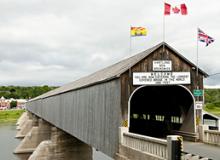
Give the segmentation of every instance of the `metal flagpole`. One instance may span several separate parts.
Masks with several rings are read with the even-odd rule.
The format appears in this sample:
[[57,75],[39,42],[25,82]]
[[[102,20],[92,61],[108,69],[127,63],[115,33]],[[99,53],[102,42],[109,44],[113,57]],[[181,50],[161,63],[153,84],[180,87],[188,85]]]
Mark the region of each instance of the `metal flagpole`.
[[198,52],[199,48],[198,47],[198,40],[199,42],[198,35],[198,26],[197,29],[197,43],[196,56],[196,82],[197,80],[196,84],[197,86],[196,86],[198,90],[198,73],[199,68],[198,67],[199,63]]
[[130,40],[129,44],[130,42],[129,47],[129,53],[131,57],[132,47],[132,42],[131,38],[132,40],[131,33],[131,25],[130,27]]
[[[131,66],[129,68],[129,73],[128,84],[128,88],[129,98],[131,94],[131,87],[132,81]],[[131,30],[132,26],[130,24],[130,31],[129,35],[130,33],[129,39],[130,37],[129,48],[129,53],[131,57],[132,55],[132,41]],[[130,111],[128,111],[127,124],[126,121],[126,117],[125,120],[125,127],[128,127],[129,129],[130,125]]]
[[[163,11],[163,42],[165,42],[165,13]],[[163,43],[163,53],[165,51],[165,47]],[[165,0],[163,2],[163,8],[165,4]]]
[[[165,42],[165,16],[163,12],[163,42]],[[164,3],[165,5],[165,0]]]
[[[199,53],[199,48],[198,44],[199,40],[198,32],[199,28],[197,26],[197,36],[196,40],[197,40],[196,57],[196,90],[199,90],[199,66],[198,68],[199,62],[199,60],[198,53],[199,55],[198,51]],[[196,116],[196,120],[199,121],[196,123],[199,123],[195,125],[197,125],[201,124],[203,119],[202,116],[202,109],[200,109],[196,108],[196,113],[195,111]],[[201,101],[200,100],[199,96],[196,96],[195,100],[197,101]],[[203,95],[202,101],[203,99],[203,105],[204,103],[204,92],[203,90],[203,94],[202,97]]]
[[[128,84],[128,88],[129,98],[131,94],[131,91],[132,77],[131,67],[130,65],[128,72],[129,72]],[[132,54],[132,41],[131,30],[132,26],[130,24],[130,31],[129,35],[130,33],[129,39],[130,37],[129,42],[129,54],[131,58]],[[124,127],[129,127],[130,125],[130,113],[128,110],[128,115],[127,120],[125,116],[125,120],[123,121],[124,125]]]

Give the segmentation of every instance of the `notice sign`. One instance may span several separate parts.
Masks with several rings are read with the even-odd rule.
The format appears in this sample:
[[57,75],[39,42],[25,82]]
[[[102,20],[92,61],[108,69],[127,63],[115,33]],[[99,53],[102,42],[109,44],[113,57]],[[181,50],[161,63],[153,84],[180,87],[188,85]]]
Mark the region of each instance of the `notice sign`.
[[157,60],[153,61],[153,71],[172,71],[172,61],[168,60]]
[[196,109],[203,109],[203,101],[196,101],[195,105],[196,107]]
[[197,89],[192,91],[194,92],[193,93],[195,97],[203,96],[203,90]]
[[133,75],[133,85],[153,85],[157,84],[161,85],[172,84],[189,84],[191,83],[190,76],[190,72],[134,72]]

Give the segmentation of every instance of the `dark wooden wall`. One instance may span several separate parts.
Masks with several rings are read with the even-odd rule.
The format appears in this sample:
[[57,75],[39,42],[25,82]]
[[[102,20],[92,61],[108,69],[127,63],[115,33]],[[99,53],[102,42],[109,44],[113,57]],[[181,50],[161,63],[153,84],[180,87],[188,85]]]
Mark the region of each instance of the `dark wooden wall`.
[[[162,47],[152,53],[134,66],[129,70],[122,75],[121,76],[121,101],[122,119],[123,117],[122,125],[124,125],[124,120],[125,122],[128,118],[128,101],[131,94],[135,89],[139,87],[140,86],[134,86],[132,80],[132,73],[135,72],[153,72],[153,60],[171,60],[172,62],[172,72],[189,72],[191,73],[190,78],[191,76],[191,84],[187,85],[183,85],[186,86],[193,94],[193,90],[197,88],[197,84],[198,82],[199,89],[203,89],[203,73],[202,75],[200,71],[198,77],[198,81],[197,83],[196,68],[187,62],[168,48],[165,47],[165,52],[164,52]],[[203,100],[201,96],[199,100]]]

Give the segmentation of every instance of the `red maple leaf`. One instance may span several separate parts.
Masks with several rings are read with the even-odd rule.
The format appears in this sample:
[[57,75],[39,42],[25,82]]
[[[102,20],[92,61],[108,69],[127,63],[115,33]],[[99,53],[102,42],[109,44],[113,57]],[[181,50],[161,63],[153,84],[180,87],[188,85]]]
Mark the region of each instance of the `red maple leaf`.
[[180,10],[176,5],[173,9],[172,7],[172,11],[176,14],[177,14],[181,11]]

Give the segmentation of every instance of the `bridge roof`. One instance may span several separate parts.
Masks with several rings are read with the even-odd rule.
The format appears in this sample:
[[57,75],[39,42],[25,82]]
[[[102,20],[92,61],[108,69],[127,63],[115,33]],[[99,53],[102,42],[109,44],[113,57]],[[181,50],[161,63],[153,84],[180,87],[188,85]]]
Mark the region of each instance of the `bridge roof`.
[[204,110],[202,110],[203,117],[204,115],[208,115],[206,116],[209,117],[211,119],[220,120],[220,117],[217,116]]
[[[177,55],[190,65],[194,67],[196,67],[196,65],[191,62],[179,53],[173,48],[166,43],[165,42],[161,42],[161,43],[140,53],[128,58],[121,61],[105,68],[89,75],[79,79],[75,81],[58,88],[48,92],[35,98],[30,101],[32,101],[43,98],[45,98],[64,93],[70,91],[75,90],[93,85],[100,83],[102,83],[113,79],[118,78],[130,68],[152,53],[163,45],[171,50]],[[206,77],[209,75],[200,69],[198,71]]]

